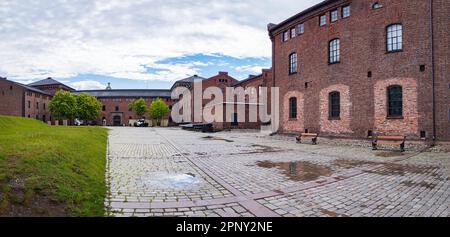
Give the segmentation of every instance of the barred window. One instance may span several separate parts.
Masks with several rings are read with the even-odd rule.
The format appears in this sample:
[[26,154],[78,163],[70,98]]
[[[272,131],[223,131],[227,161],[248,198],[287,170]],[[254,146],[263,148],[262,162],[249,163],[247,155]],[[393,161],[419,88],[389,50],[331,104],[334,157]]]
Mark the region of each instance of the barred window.
[[402,117],[403,115],[403,100],[402,87],[397,85],[393,85],[395,86],[390,86],[387,91],[388,97],[388,117]]
[[295,97],[293,97],[289,99],[289,118],[292,119],[297,119],[297,98]]
[[390,52],[401,51],[403,48],[403,40],[402,25],[400,24],[395,24],[387,27],[387,51]]
[[298,64],[297,63],[297,55],[296,53],[292,53],[291,55],[290,53],[289,60],[289,74],[293,74],[297,73]]
[[333,39],[335,40],[330,41],[329,46],[329,63],[331,64],[340,62],[340,40],[338,39]]
[[338,92],[331,92],[329,95],[329,117],[332,119],[340,118],[340,93]]

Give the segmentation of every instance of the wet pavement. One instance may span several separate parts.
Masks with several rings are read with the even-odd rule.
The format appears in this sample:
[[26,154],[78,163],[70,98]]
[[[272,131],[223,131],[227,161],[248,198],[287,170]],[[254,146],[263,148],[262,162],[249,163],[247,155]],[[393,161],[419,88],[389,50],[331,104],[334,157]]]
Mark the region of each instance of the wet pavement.
[[369,148],[337,146],[320,144],[316,146],[304,144],[296,144],[294,139],[277,136],[271,137],[255,132],[222,132],[211,135],[181,130],[177,128],[111,128],[109,140],[107,180],[109,191],[106,203],[108,214],[112,216],[242,216],[246,217],[259,216],[271,216],[302,217],[325,216],[333,217],[350,216],[450,216],[450,153],[401,153],[394,151],[373,151]]

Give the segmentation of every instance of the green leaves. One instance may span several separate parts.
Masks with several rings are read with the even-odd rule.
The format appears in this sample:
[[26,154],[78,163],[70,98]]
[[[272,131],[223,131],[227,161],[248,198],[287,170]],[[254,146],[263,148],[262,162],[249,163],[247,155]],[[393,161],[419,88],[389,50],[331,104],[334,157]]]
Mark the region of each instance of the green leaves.
[[150,117],[153,119],[161,119],[168,115],[171,111],[167,105],[159,98],[158,99],[152,102],[150,109]]
[[57,92],[50,103],[49,108],[53,116],[57,119],[69,119],[71,120],[77,117],[82,120],[90,121],[97,119],[101,112],[101,104],[96,97],[90,95],[84,94],[76,95],[62,90]]
[[138,117],[143,117],[146,112],[148,112],[148,110],[146,102],[143,98],[140,98],[140,99],[132,101],[129,105],[129,108],[133,110]]
[[73,94],[69,92],[60,90],[55,95],[50,103],[49,107],[50,111],[55,118],[58,119],[73,119],[75,116],[77,112],[77,102],[76,95]]
[[82,93],[82,94],[76,96],[77,102],[77,110],[76,114],[78,118],[85,121],[89,121],[97,119],[100,116],[102,104],[98,101],[96,97]]

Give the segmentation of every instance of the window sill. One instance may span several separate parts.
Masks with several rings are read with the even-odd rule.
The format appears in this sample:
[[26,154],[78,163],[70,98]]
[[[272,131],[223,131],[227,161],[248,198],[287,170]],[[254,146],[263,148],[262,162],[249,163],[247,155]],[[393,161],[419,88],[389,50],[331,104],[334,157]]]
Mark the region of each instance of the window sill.
[[386,54],[391,54],[403,52],[403,48],[402,50],[396,50],[390,51],[386,51]]
[[294,122],[298,121],[298,119],[295,119],[291,118],[287,121]]
[[291,76],[299,74],[297,73],[299,72],[295,72],[291,73],[291,72],[287,75]]
[[401,120],[405,118],[402,116],[387,116],[386,120],[387,119],[394,120]]
[[328,62],[328,65],[331,65],[340,64],[340,61],[336,62]]
[[328,120],[333,121],[339,121],[342,119],[339,117],[329,117]]

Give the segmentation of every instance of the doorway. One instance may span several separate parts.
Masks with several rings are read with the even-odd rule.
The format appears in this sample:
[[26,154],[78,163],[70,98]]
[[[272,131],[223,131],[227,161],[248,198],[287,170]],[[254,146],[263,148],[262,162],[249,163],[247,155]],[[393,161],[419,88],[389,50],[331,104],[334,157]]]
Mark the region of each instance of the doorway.
[[113,126],[122,126],[122,117],[119,115],[117,115],[113,117]]

